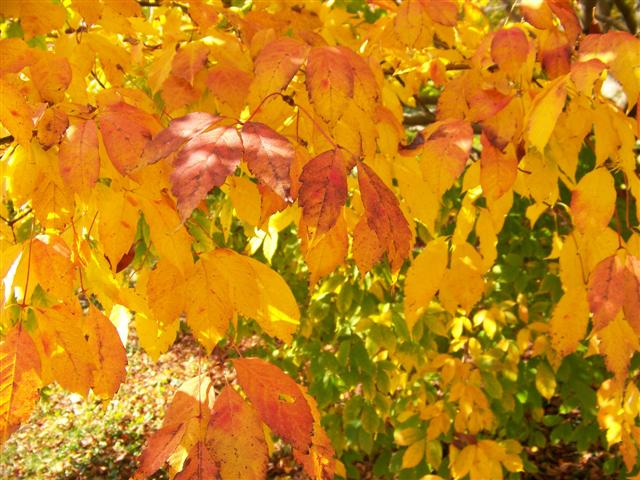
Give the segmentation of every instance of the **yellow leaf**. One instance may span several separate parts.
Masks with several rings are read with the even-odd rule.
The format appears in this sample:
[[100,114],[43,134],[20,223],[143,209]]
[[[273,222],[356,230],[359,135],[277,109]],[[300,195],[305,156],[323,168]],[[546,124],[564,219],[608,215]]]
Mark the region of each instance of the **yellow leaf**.
[[534,146],[539,152],[544,152],[544,149],[555,127],[557,121],[564,107],[567,94],[566,85],[568,77],[565,75],[556,79],[547,85],[535,98],[526,119],[525,135],[530,144]]
[[623,319],[621,315],[619,315],[604,328],[597,333],[598,337],[601,341],[600,350],[605,356],[605,363],[608,369],[615,375],[615,379],[620,382],[624,381],[627,375],[628,366],[632,356],[635,352],[640,350],[640,343],[637,336],[627,321]]
[[476,453],[476,445],[469,445],[459,452],[456,451],[457,455],[451,457],[452,464],[451,465],[451,472],[454,478],[458,479],[463,477],[469,473],[475,461]]
[[405,469],[412,468],[418,465],[422,460],[424,456],[425,452],[425,440],[421,439],[408,447],[404,453],[402,461],[402,468]]
[[565,295],[560,299],[553,312],[550,324],[553,348],[563,357],[575,351],[579,343],[585,336],[589,318],[589,309],[584,288],[574,287],[570,287]]
[[139,216],[139,206],[134,197],[121,191],[115,190],[113,184],[110,188],[102,184],[97,184],[94,190],[96,195],[98,205],[109,206],[98,211],[98,237],[104,249],[104,253],[109,260],[112,270],[115,271],[119,261],[130,249],[134,240]]
[[417,442],[423,435],[421,431],[417,428],[412,427],[400,430],[394,430],[394,441],[397,445],[402,446],[408,446]]
[[546,363],[539,363],[537,369],[535,381],[536,387],[539,392],[545,399],[549,400],[554,395],[556,387],[556,381],[554,372],[551,369]]
[[226,179],[230,186],[229,191],[229,196],[236,212],[238,218],[252,226],[258,226],[260,220],[261,208],[261,196],[257,184],[253,182],[247,177],[237,177],[233,176]]
[[448,261],[448,243],[444,237],[440,237],[431,241],[413,261],[407,273],[405,285],[405,319],[410,333],[420,314],[420,310],[428,305],[438,289],[445,273]]
[[613,177],[605,168],[597,168],[581,178],[576,188],[572,193],[571,206],[571,212],[575,226],[581,233],[589,232],[596,233],[607,226],[614,212],[616,198],[616,194]]
[[193,258],[191,252],[191,246],[192,240],[181,222],[173,202],[166,194],[159,198],[151,200],[140,197],[140,204],[146,220],[150,228],[151,239],[160,256],[165,258],[176,266],[183,275],[193,264]]

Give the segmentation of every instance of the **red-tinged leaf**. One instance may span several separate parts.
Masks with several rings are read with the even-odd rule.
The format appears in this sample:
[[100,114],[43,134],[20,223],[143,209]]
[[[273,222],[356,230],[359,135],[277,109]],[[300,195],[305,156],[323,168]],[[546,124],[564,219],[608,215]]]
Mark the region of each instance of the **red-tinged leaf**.
[[544,30],[554,28],[553,13],[548,4],[547,0],[522,0],[520,4],[520,10],[526,21],[538,29]]
[[158,122],[149,114],[133,106],[123,102],[119,102],[108,106],[98,116],[98,123],[108,156],[113,164],[120,173],[125,175],[141,167],[146,163],[142,157],[143,150],[149,141],[159,128]]
[[640,40],[627,32],[617,31],[612,31],[605,34],[598,34],[588,35],[581,40],[579,50],[579,60],[584,61],[596,58],[606,64],[610,69],[612,74],[622,85],[629,100],[637,99],[640,92],[640,86],[635,75],[634,70],[630,65],[638,65],[640,61]]
[[447,26],[455,26],[457,22],[458,8],[457,2],[450,0],[417,0],[422,2],[425,6],[426,11],[429,16],[436,23]]
[[294,449],[294,457],[304,468],[309,477],[318,480],[330,480],[334,478],[335,466],[335,452],[328,437],[321,424],[320,416],[315,399],[309,395],[302,387],[300,387],[309,406],[314,420],[312,442],[311,448],[307,451],[302,451]]
[[571,67],[571,60],[572,46],[569,42],[564,32],[555,29],[547,32],[541,38],[541,42],[540,55],[542,64],[550,80],[570,72]]
[[242,140],[244,147],[244,158],[251,173],[259,180],[268,186],[283,199],[289,199],[291,183],[290,172],[291,163],[295,154],[294,148],[287,138],[279,134],[266,125],[256,122],[247,122],[241,132]]
[[178,448],[186,430],[186,424],[180,423],[165,426],[158,430],[148,439],[143,452],[138,458],[139,467],[133,479],[145,479],[149,477],[162,467],[172,453]]
[[280,91],[286,88],[305,60],[310,47],[301,41],[286,37],[281,37],[269,43],[261,50],[254,62],[254,79],[250,88],[253,96],[258,102],[271,93]]
[[632,255],[628,255],[626,261],[625,290],[625,298],[623,306],[625,317],[636,333],[640,336],[640,258]]
[[493,144],[483,132],[481,136],[482,152],[480,162],[481,170],[480,181],[484,194],[488,197],[495,199],[502,197],[505,193],[511,189],[516,179],[517,173],[518,162],[512,148],[509,145],[507,151],[503,152],[495,146]]
[[590,274],[588,290],[588,298],[590,309],[593,314],[593,323],[595,332],[607,326],[616,316],[622,307],[625,299],[625,286],[626,270],[621,258],[617,255],[612,255],[599,262]]
[[550,0],[549,6],[553,12],[559,19],[569,43],[573,44],[582,32],[582,28],[571,0]]
[[63,101],[65,96],[65,92],[71,82],[72,76],[72,71],[68,59],[58,55],[50,54],[48,55],[43,55],[38,62],[31,66],[31,78],[39,93],[43,100],[52,103],[58,103]]
[[530,47],[528,38],[521,28],[515,27],[502,29],[494,35],[491,45],[491,56],[493,60],[498,66],[500,70],[510,75],[515,76],[525,63],[528,56]]
[[2,393],[0,397],[0,444],[18,427],[20,423],[28,419],[39,396],[39,389],[41,385],[41,363],[34,341],[22,326],[18,325],[9,331],[0,344],[0,389]]
[[372,231],[368,224],[365,215],[357,223],[353,233],[353,254],[354,260],[358,268],[363,274],[371,270],[381,258],[385,251],[384,245],[381,245],[374,231]]
[[100,167],[98,133],[97,126],[93,120],[85,120],[69,127],[59,149],[59,165],[61,177],[73,192],[83,194],[88,193],[98,180]]
[[313,427],[313,417],[308,404],[297,383],[276,366],[257,358],[244,358],[233,360],[233,364],[236,370],[239,383],[258,412],[262,420],[277,434],[297,449],[307,451],[311,443]]
[[151,435],[148,439],[144,450],[138,459],[140,466],[134,478],[139,479],[147,478],[160,469],[170,456],[181,444],[183,438],[201,437],[210,419],[210,414],[214,404],[214,393],[213,386],[209,377],[204,374],[190,379],[183,383],[174,396],[166,412],[162,427]]
[[158,133],[145,147],[143,157],[145,163],[153,164],[167,157],[176,151],[187,141],[191,138],[205,131],[219,121],[221,118],[204,112],[193,112],[179,118],[172,120],[167,128]]
[[126,352],[116,328],[107,317],[94,307],[90,305],[89,314],[85,319],[85,337],[88,343],[88,347],[96,360],[96,369],[93,373],[93,381],[92,388],[95,394],[103,398],[109,399],[117,392],[121,384],[125,380],[127,360]]
[[341,151],[336,149],[322,153],[309,161],[303,168],[300,178],[301,185],[298,199],[303,211],[303,218],[310,234],[323,233],[331,229],[336,222],[341,209],[345,205],[347,197],[347,182],[345,162]]
[[223,184],[229,174],[234,172],[241,160],[244,152],[241,138],[238,131],[232,126],[221,126],[195,136],[185,144],[176,157],[173,163],[174,170],[171,175],[172,192],[177,198],[177,206],[182,220],[186,219],[201,201],[205,199],[208,191]]
[[176,76],[185,80],[192,85],[195,77],[205,66],[209,52],[209,47],[203,43],[199,42],[195,42],[187,44],[178,50],[172,61],[172,68],[171,73]]
[[184,464],[181,472],[176,475],[175,480],[211,480],[219,478],[219,470],[207,448],[203,442],[199,441],[192,447]]
[[214,405],[206,434],[205,444],[214,462],[218,466],[220,478],[232,480],[263,480],[267,473],[268,453],[262,423],[255,409],[247,402],[230,386],[226,386],[220,393]]
[[220,104],[228,106],[228,111],[220,113],[238,116],[245,105],[251,81],[250,75],[246,72],[235,67],[227,65],[217,65],[209,70],[207,77],[205,80],[207,87]]
[[595,82],[599,79],[604,69],[608,68],[604,63],[597,59],[592,59],[584,62],[575,62],[571,67],[570,77],[579,92],[589,97],[592,95]]
[[424,178],[437,196],[441,196],[448,189],[452,186],[455,181],[463,172],[470,153],[473,136],[473,131],[471,126],[468,122],[460,120],[439,122],[430,127],[431,133],[424,145],[422,154],[421,167]]
[[335,124],[341,116],[348,102],[354,96],[354,73],[348,59],[343,53],[344,47],[326,47],[314,47],[310,53],[306,68],[306,84],[310,99],[317,114],[328,122]]
[[468,96],[467,101],[469,105],[468,120],[474,122],[481,122],[493,117],[507,106],[514,98],[510,95],[505,95],[494,88],[489,90],[476,90]]
[[371,168],[361,162],[358,166],[358,180],[361,196],[365,211],[365,217],[368,225],[377,238],[379,245],[383,246],[393,272],[397,271],[410,253],[412,242],[412,235],[407,221],[400,209],[398,199]]

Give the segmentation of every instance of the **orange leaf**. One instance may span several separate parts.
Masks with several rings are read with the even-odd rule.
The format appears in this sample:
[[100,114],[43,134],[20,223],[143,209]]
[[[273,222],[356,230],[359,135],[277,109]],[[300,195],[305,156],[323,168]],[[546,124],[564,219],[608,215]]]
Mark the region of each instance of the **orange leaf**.
[[74,267],[70,259],[71,251],[62,238],[57,236],[48,236],[42,235],[33,240],[31,248],[31,264],[36,277],[38,281],[45,291],[58,299],[64,299],[72,295],[74,287],[75,276]]
[[626,271],[621,259],[618,255],[612,255],[599,262],[591,273],[589,280],[588,295],[588,299],[591,312],[594,314],[593,319],[594,330],[599,330],[607,326],[616,316],[622,307],[625,299],[625,273]]
[[534,99],[526,120],[525,135],[531,145],[532,145],[542,153],[554,129],[559,116],[563,110],[567,94],[566,83],[567,77],[563,76],[556,79],[548,85]]
[[289,140],[266,125],[256,122],[247,122],[243,127],[241,134],[244,147],[244,158],[251,173],[259,180],[268,186],[277,194],[284,199],[289,198],[291,185],[290,172],[291,163],[295,154],[294,149]]
[[233,359],[233,364],[236,370],[239,383],[258,412],[262,420],[277,434],[296,448],[306,452],[311,444],[313,426],[313,418],[308,404],[297,383],[276,366],[257,358]]
[[240,114],[245,104],[249,90],[251,79],[250,75],[244,71],[232,66],[224,65],[217,65],[209,71],[205,82],[207,87],[220,103],[229,106],[229,111],[223,113],[236,116]]
[[283,37],[272,41],[261,49],[254,62],[254,70],[255,76],[250,88],[252,96],[255,102],[259,102],[271,93],[280,91],[286,88],[305,60],[309,49],[308,45],[288,37]]
[[18,427],[20,423],[28,419],[39,396],[41,363],[34,341],[22,326],[18,325],[10,330],[0,344],[0,388],[2,392],[0,396],[0,444]]
[[358,166],[358,181],[365,212],[365,216],[368,226],[375,235],[379,244],[386,251],[392,272],[399,270],[405,258],[409,255],[413,238],[407,221],[402,212],[397,198],[372,169],[361,162]]
[[209,47],[203,43],[199,42],[193,42],[185,45],[180,48],[174,57],[172,63],[172,68],[171,73],[176,76],[183,79],[192,85],[195,77],[205,66],[209,52]]
[[493,144],[483,132],[481,138],[481,143],[483,148],[480,161],[481,171],[480,180],[484,194],[494,199],[498,199],[511,189],[516,179],[518,163],[512,148],[508,145],[505,153],[496,148]]
[[328,232],[336,222],[339,214],[347,199],[347,182],[345,162],[341,151],[336,149],[322,153],[309,161],[303,168],[300,178],[301,186],[299,192],[299,203],[303,210],[303,217],[306,227],[311,234]]
[[195,480],[214,479],[219,478],[219,470],[211,455],[202,441],[199,441],[190,451],[188,457],[183,466],[183,470],[175,476],[175,480]]
[[191,138],[179,152],[173,163],[174,170],[171,175],[172,192],[177,198],[179,212],[182,220],[186,219],[212,188],[222,185],[228,176],[235,171],[243,156],[243,147],[241,138],[238,131],[232,126],[220,126]]
[[63,135],[69,126],[69,122],[67,114],[62,110],[58,108],[48,108],[37,122],[37,138],[40,144],[46,149],[60,142]]
[[88,193],[95,184],[99,176],[100,163],[98,147],[98,132],[94,120],[86,120],[69,127],[59,149],[59,159],[60,173],[62,178],[72,191],[82,194]]
[[93,306],[90,306],[88,315],[85,319],[85,337],[88,343],[88,347],[97,362],[96,369],[93,373],[93,381],[92,388],[95,394],[103,398],[109,399],[117,392],[126,375],[127,358],[125,349],[115,327],[108,318]]
[[640,335],[640,259],[632,255],[628,255],[626,261],[625,292],[625,298],[623,308],[626,319],[638,335]]
[[61,56],[51,54],[47,55],[43,55],[40,60],[31,66],[31,78],[39,93],[43,100],[53,103],[58,103],[64,100],[65,92],[71,82],[72,74],[71,67],[68,60]]
[[153,135],[159,128],[157,121],[149,114],[133,106],[123,102],[119,102],[108,106],[98,115],[98,123],[108,156],[113,164],[120,173],[125,175],[137,169],[145,164],[142,153],[146,145]]
[[600,231],[606,227],[611,219],[615,209],[616,194],[613,177],[605,168],[598,168],[588,173],[581,178],[575,190],[573,191],[571,201],[571,212],[576,229],[582,233],[589,231],[594,232]]
[[[255,409],[229,386],[225,386],[220,393],[213,407],[206,435],[205,444],[214,462],[219,468],[219,477],[225,479],[262,480],[266,477],[267,471],[268,453],[262,423]],[[239,452],[246,452],[246,455],[240,455]]]
[[498,66],[500,70],[511,76],[515,76],[525,63],[529,53],[529,41],[523,30],[517,27],[502,29],[497,32],[493,38],[491,45],[491,56],[493,60]]

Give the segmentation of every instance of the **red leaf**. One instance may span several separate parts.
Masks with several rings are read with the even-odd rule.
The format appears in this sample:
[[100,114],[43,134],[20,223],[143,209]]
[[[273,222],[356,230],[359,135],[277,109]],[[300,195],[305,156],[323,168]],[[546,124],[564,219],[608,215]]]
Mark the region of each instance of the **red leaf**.
[[400,209],[398,199],[371,168],[361,162],[358,166],[358,179],[367,225],[376,236],[379,244],[386,252],[392,271],[398,271],[405,258],[409,255],[412,241],[412,235],[407,221]]
[[203,112],[194,112],[171,121],[168,127],[163,130],[157,135],[146,146],[144,150],[143,156],[145,163],[152,164],[168,156],[177,150],[188,140],[192,137],[201,133],[219,121],[219,117]]
[[612,255],[599,262],[591,273],[589,280],[588,293],[588,298],[590,309],[593,314],[593,320],[594,330],[599,330],[607,326],[616,316],[622,307],[625,299],[625,283],[626,271],[619,256],[617,255]]
[[311,444],[313,427],[313,416],[308,404],[300,388],[295,381],[277,367],[260,359],[255,358],[233,359],[233,364],[236,370],[238,381],[263,420],[273,431],[296,448],[306,452]]
[[221,126],[200,134],[188,141],[180,151],[173,163],[174,170],[171,175],[172,193],[177,197],[177,206],[182,220],[186,219],[212,188],[222,185],[226,179],[238,167],[243,155],[243,145],[238,131],[232,126]]
[[264,124],[256,122],[249,122],[244,125],[241,134],[245,153],[244,157],[248,167],[253,175],[284,199],[289,198],[291,184],[290,167],[295,154],[294,149],[289,140]]
[[299,202],[303,210],[303,219],[310,233],[324,233],[331,229],[336,222],[341,209],[345,205],[347,197],[347,185],[346,168],[342,153],[338,150],[332,150],[323,153],[313,158],[304,166],[300,178],[301,186],[299,192]]

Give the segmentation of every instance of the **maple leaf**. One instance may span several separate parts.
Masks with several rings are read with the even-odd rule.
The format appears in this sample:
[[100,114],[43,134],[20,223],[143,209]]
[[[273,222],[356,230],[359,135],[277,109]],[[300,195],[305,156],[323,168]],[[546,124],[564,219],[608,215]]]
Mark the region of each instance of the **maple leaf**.
[[152,164],[170,155],[180,148],[185,142],[203,132],[219,121],[219,117],[203,112],[194,112],[175,119],[171,121],[168,127],[157,134],[152,141],[145,145],[143,156],[145,162]]
[[233,173],[243,158],[244,150],[241,137],[237,129],[233,126],[219,126],[192,137],[179,151],[173,163],[174,170],[171,175],[172,193],[176,196],[178,203],[178,210],[182,220],[188,218],[197,205],[205,198],[209,190],[223,184],[228,176]]
[[[225,478],[255,480],[261,480],[266,477],[268,456],[266,443],[260,419],[255,409],[248,403],[230,386],[226,386],[220,393],[214,405],[207,430],[205,444],[210,453],[215,464],[219,466],[220,477]],[[242,459],[237,453],[241,451],[251,452]]]
[[68,186],[75,192],[85,194],[95,185],[99,176],[100,164],[97,126],[93,120],[87,120],[75,125],[71,125],[67,130],[59,150],[60,175]]
[[303,217],[307,230],[313,234],[318,233],[322,234],[331,229],[336,222],[342,208],[346,202],[347,196],[347,188],[346,165],[342,152],[336,149],[325,152],[311,159],[303,168],[300,178],[301,185],[298,199],[303,211]]
[[397,197],[392,192],[382,181],[373,170],[364,163],[359,163],[358,168],[358,180],[365,213],[366,223],[371,232],[375,235],[378,243],[387,254],[392,271],[397,271],[401,266],[405,258],[409,255],[412,244],[412,236],[406,219],[400,209]]
[[308,404],[302,392],[296,382],[275,366],[257,358],[234,359],[233,364],[238,376],[238,381],[256,409],[262,420],[277,434],[297,449],[306,452],[310,447],[313,428],[313,417]]
[[290,142],[283,136],[274,131],[269,127],[263,124],[255,122],[246,122],[241,131],[242,142],[244,146],[244,158],[251,173],[262,182],[268,186],[283,199],[289,199],[291,182],[290,177],[290,167],[294,154],[294,149]]
[[0,384],[3,394],[0,398],[0,443],[4,442],[9,435],[18,427],[20,423],[28,419],[39,396],[38,391],[42,384],[41,379],[41,363],[34,341],[21,324],[10,330],[0,343]]

